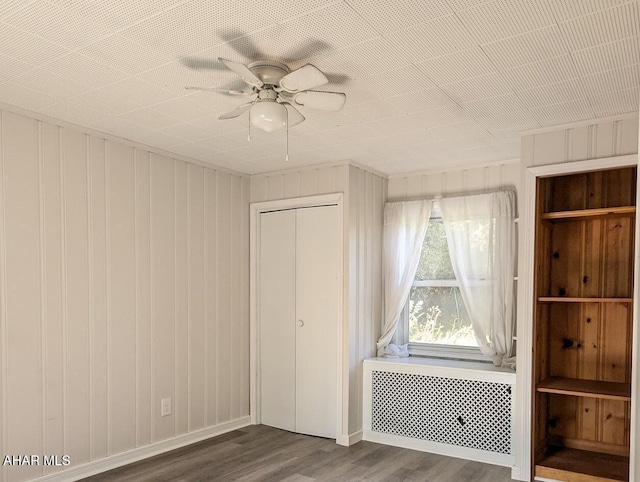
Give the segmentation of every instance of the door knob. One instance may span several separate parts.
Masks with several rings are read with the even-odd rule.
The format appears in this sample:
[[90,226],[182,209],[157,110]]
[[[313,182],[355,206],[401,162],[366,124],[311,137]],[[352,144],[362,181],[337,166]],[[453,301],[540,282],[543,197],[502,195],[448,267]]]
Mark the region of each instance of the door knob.
[[298,327],[302,327],[304,326],[304,322],[303,320],[299,320],[297,321]]

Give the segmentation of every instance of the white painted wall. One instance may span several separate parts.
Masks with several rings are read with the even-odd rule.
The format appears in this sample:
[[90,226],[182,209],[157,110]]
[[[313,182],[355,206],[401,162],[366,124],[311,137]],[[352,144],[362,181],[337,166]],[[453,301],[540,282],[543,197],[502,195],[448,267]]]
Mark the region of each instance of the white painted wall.
[[[277,172],[255,175],[251,176],[250,199],[252,203],[267,201],[341,192],[348,194],[349,188],[349,165],[344,163],[314,168],[289,169]],[[289,167],[289,163],[283,163],[283,167]]]
[[382,285],[381,264],[382,242],[382,212],[386,196],[387,180],[376,174],[346,163],[340,163],[324,167],[294,169],[278,172],[251,176],[251,202],[259,202],[340,192],[344,193],[344,235],[345,255],[344,278],[347,284],[345,288],[345,317],[348,321],[349,357],[349,387],[342,387],[348,395],[349,413],[343,413],[343,433],[338,436],[345,444],[350,436],[352,442],[358,440],[362,429],[362,360],[374,355],[376,342],[380,332],[382,316]]
[[[248,358],[248,224],[249,178],[158,155],[135,147],[3,110],[0,119],[0,290],[1,396],[2,454],[70,454],[72,467],[249,415]],[[3,467],[1,480],[29,480],[57,469],[38,467]],[[173,399],[173,415],[160,418],[160,398]]]
[[565,126],[564,128],[548,129],[522,136],[522,168],[610,157],[638,153],[638,113],[636,113],[596,122]]
[[352,165],[349,169],[349,287],[349,370],[350,374],[349,399],[349,435],[362,431],[363,371],[362,360],[376,356],[376,343],[381,333],[383,314],[382,248],[383,209],[386,197],[387,179]]
[[392,201],[453,196],[465,194],[481,193],[504,189],[519,190],[521,173],[519,161],[477,167],[436,170],[412,175],[390,176],[388,188],[388,200]]

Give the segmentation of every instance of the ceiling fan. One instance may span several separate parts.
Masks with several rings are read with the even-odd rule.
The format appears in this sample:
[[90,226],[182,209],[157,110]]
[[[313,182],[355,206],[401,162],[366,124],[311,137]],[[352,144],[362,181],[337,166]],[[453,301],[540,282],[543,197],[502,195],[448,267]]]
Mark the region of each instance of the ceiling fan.
[[307,64],[292,71],[285,65],[276,61],[258,60],[247,65],[220,57],[219,59],[226,67],[238,75],[250,89],[246,90],[199,87],[185,87],[190,90],[217,91],[232,95],[251,96],[251,100],[235,109],[220,116],[219,119],[233,119],[249,110],[250,121],[253,126],[269,132],[285,127],[292,127],[303,122],[305,118],[294,105],[325,111],[338,111],[343,107],[346,100],[346,94],[339,92],[333,92],[310,90],[330,82],[325,74],[313,65]]

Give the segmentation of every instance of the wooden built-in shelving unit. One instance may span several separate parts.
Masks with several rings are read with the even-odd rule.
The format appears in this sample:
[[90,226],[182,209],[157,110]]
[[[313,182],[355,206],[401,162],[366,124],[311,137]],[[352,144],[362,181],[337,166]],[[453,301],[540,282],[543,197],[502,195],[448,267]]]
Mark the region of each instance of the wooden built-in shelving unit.
[[557,302],[558,303],[632,303],[634,298],[624,298],[620,297],[610,298],[598,298],[590,297],[586,298],[574,297],[555,297],[543,296],[538,298],[538,302],[543,303]]
[[542,213],[540,218],[544,220],[551,220],[555,221],[566,220],[581,220],[595,217],[628,216],[633,216],[636,212],[636,206],[618,206],[620,207],[584,209],[565,211],[561,211]]
[[628,480],[631,398],[631,360],[633,321],[633,287],[636,180],[636,167],[630,167],[538,179],[535,252],[534,368],[533,459],[536,476],[559,480],[600,482]]
[[553,393],[566,395],[617,400],[630,401],[631,397],[631,383],[610,382],[594,380],[589,380],[560,377],[549,377],[538,383],[536,388],[538,392]]

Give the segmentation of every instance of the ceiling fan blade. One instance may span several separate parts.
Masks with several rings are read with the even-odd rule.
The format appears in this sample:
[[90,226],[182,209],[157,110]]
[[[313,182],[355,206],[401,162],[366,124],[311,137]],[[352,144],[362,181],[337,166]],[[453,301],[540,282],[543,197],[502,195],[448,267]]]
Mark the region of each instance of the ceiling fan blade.
[[305,120],[305,117],[291,104],[287,102],[282,103],[286,108],[288,113],[288,117],[287,121],[288,123],[288,127],[293,127],[299,124]]
[[218,59],[228,68],[232,71],[236,73],[242,80],[248,84],[259,88],[263,86],[263,83],[248,67],[241,63],[221,58]]
[[294,93],[317,87],[328,83],[327,77],[316,67],[310,64],[307,64],[302,67],[286,75],[280,79],[279,84],[281,88],[288,92]]
[[312,109],[331,111],[340,111],[346,102],[346,94],[337,92],[311,91],[306,91],[300,93],[295,96],[296,103]]
[[253,106],[254,102],[254,101],[241,105],[234,110],[221,115],[218,119],[223,120],[235,118],[239,116],[243,113],[247,111]]
[[219,92],[231,95],[244,96],[252,95],[254,92],[248,92],[232,89],[218,88],[210,87],[206,87],[188,86],[184,88],[188,90],[201,91],[208,91]]

